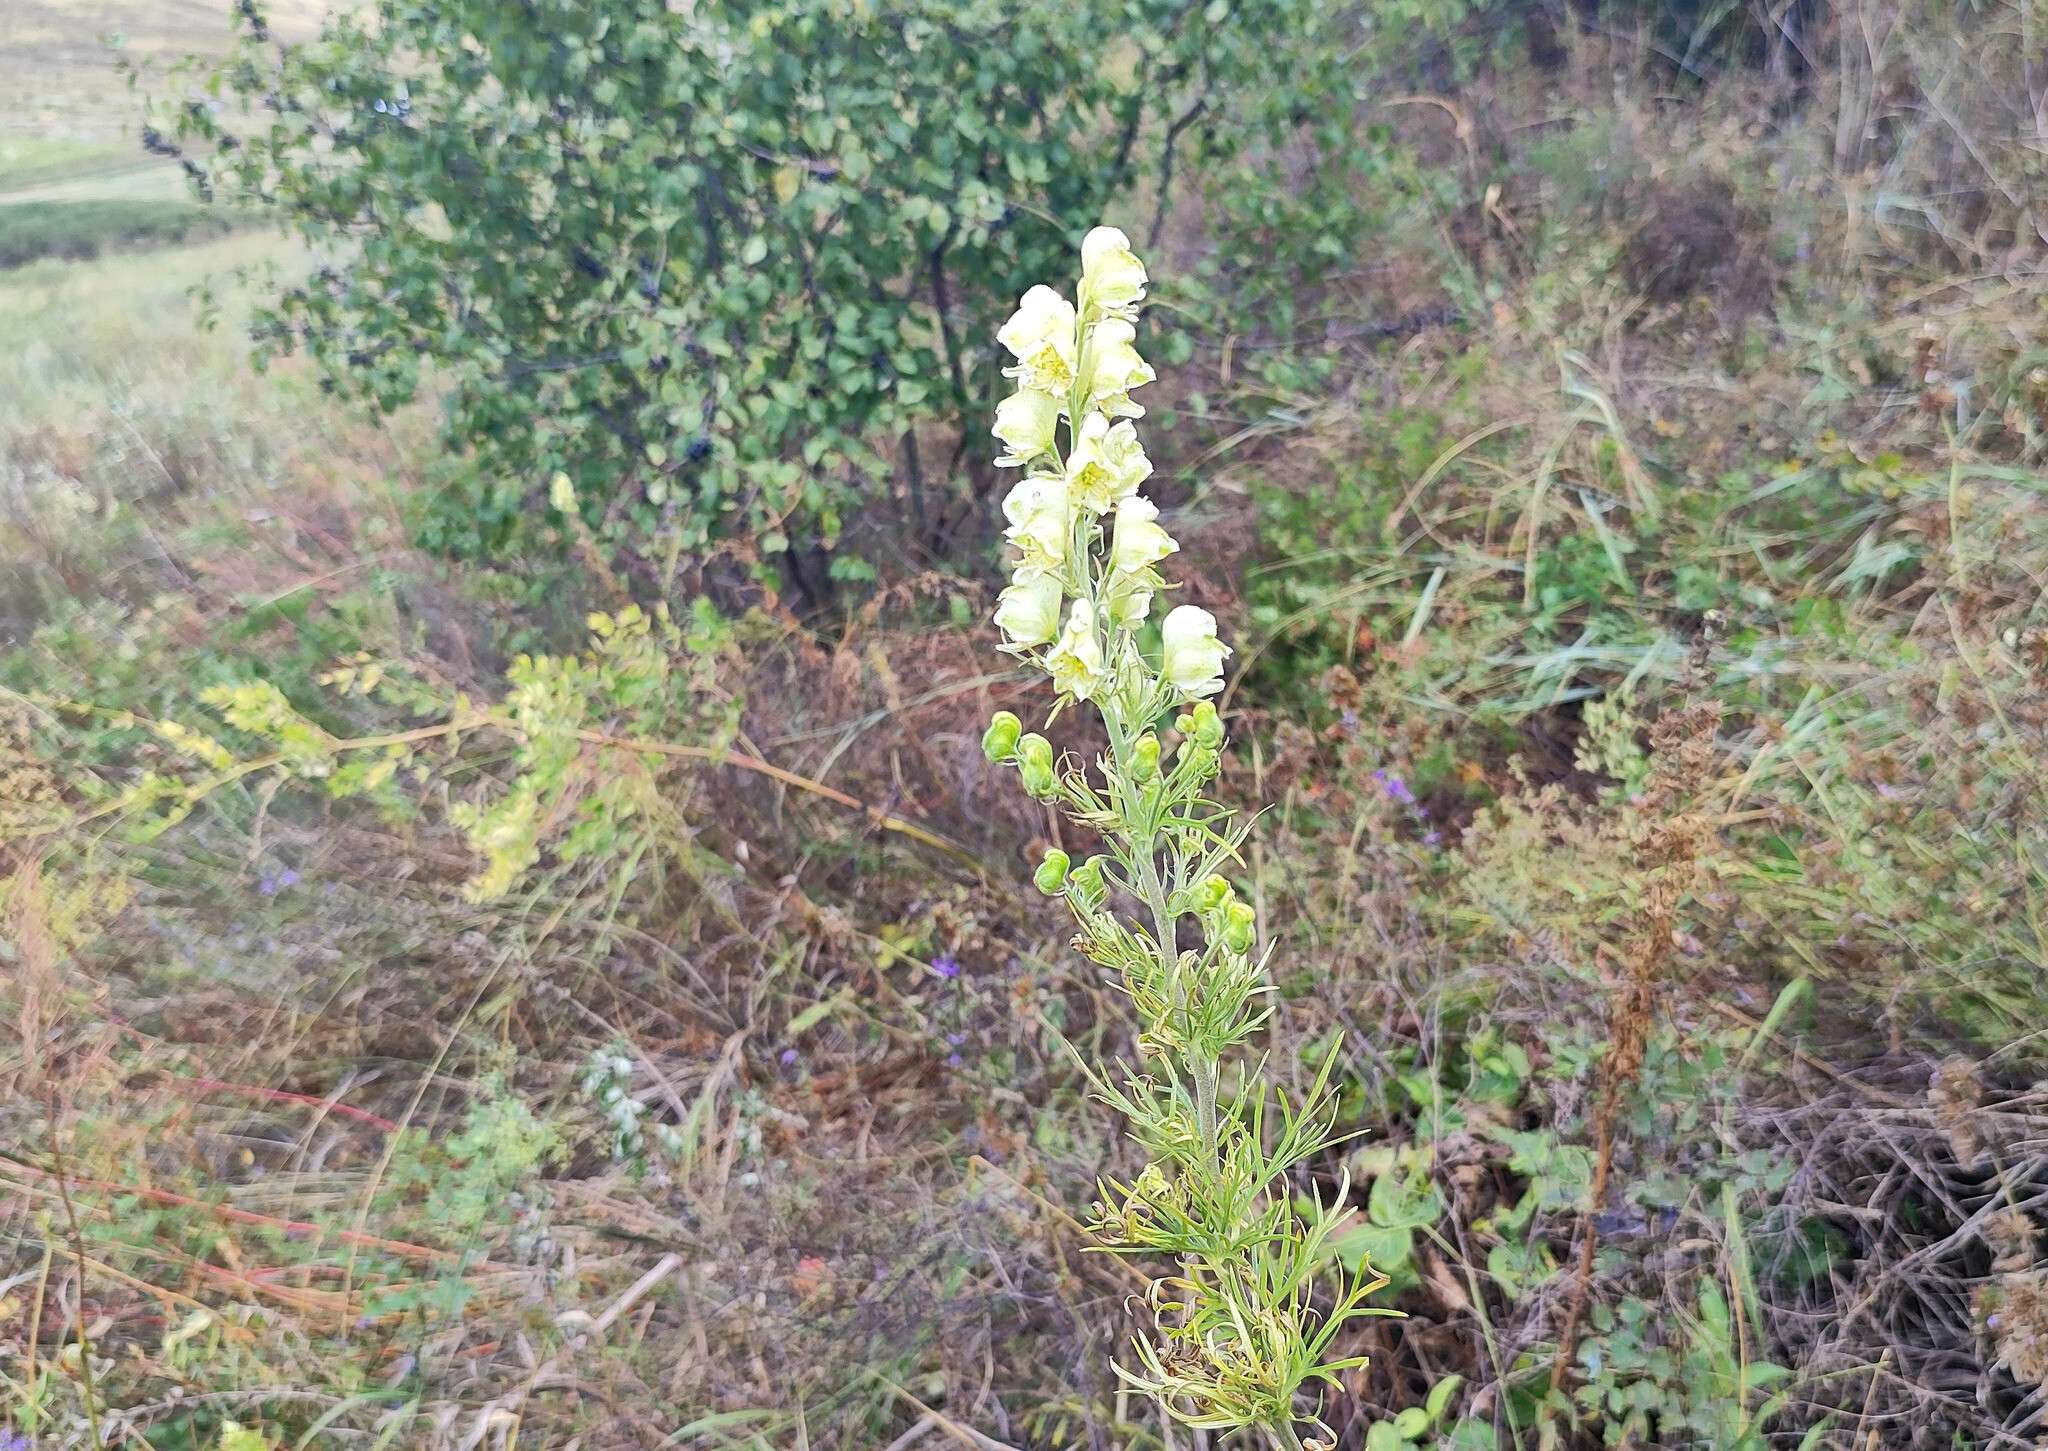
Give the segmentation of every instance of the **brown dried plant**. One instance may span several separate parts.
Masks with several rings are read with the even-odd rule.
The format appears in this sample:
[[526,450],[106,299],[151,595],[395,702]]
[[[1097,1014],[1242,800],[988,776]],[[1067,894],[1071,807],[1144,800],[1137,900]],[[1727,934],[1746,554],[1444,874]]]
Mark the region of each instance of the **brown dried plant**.
[[1550,1376],[1553,1391],[1561,1387],[1573,1356],[1589,1290],[1597,1241],[1596,1216],[1605,1198],[1613,1166],[1617,1122],[1623,1098],[1639,1079],[1650,1031],[1658,1013],[1678,938],[1680,908],[1707,876],[1706,849],[1715,834],[1713,816],[1701,799],[1714,762],[1720,702],[1699,697],[1694,687],[1702,671],[1711,638],[1703,636],[1689,663],[1680,704],[1661,713],[1648,729],[1652,768],[1643,792],[1631,805],[1630,839],[1642,894],[1632,930],[1620,950],[1604,1017],[1608,1050],[1601,1064],[1599,1092],[1594,1111],[1595,1164],[1580,1228],[1578,1257],[1565,1322]]

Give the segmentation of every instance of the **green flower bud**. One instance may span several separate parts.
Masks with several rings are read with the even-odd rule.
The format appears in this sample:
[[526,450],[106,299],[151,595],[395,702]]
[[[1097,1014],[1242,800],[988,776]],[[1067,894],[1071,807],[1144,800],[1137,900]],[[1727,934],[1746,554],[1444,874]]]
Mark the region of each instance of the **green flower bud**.
[[1197,784],[1210,780],[1217,774],[1220,759],[1217,750],[1205,745],[1193,736],[1188,736],[1181,741],[1176,754],[1176,765],[1185,769]]
[[1165,1200],[1171,1190],[1171,1182],[1165,1172],[1155,1163],[1149,1163],[1133,1183],[1133,1191],[1139,1198],[1156,1203]]
[[1069,877],[1070,859],[1068,854],[1054,847],[1048,850],[1034,875],[1034,883],[1040,891],[1048,895],[1055,895],[1062,889]]
[[1196,703],[1190,712],[1195,740],[1210,750],[1220,750],[1225,738],[1223,727],[1215,707],[1210,701],[1203,700]]
[[1016,745],[1015,757],[1023,784],[1027,792],[1036,799],[1047,800],[1056,794],[1057,784],[1054,768],[1052,746],[1044,737],[1034,733],[1023,735]]
[[982,742],[983,751],[989,761],[997,763],[1008,761],[1014,756],[1021,734],[1021,720],[1014,714],[1004,709],[995,713],[986,729]]
[[1099,855],[1090,857],[1073,870],[1067,881],[1067,886],[1077,905],[1084,910],[1094,910],[1106,898],[1106,885],[1103,874],[1103,858]]
[[1212,874],[1202,880],[1194,890],[1195,909],[1202,912],[1213,912],[1222,907],[1232,896],[1232,888],[1226,879],[1220,875]]
[[1225,948],[1234,953],[1243,954],[1249,951],[1252,943],[1256,918],[1254,910],[1250,905],[1242,902],[1232,902],[1225,912],[1225,921],[1223,937]]
[[1160,757],[1160,744],[1156,736],[1149,733],[1139,738],[1133,747],[1131,768],[1134,780],[1141,785],[1151,781],[1158,776]]

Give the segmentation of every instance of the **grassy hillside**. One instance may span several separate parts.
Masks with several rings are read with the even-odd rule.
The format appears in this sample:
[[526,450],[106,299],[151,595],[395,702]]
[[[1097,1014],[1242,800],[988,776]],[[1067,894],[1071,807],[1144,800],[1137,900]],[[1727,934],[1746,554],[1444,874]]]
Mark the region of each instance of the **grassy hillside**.
[[[147,154],[140,144],[141,106],[116,66],[153,76],[184,59],[223,53],[232,33],[225,8],[208,0],[161,0],[161,4],[107,3],[103,0],[20,0],[0,23],[0,169],[0,268],[14,267],[44,256],[79,258],[217,234],[246,221],[196,204],[175,161]],[[299,39],[315,32],[326,6],[293,1],[265,7],[280,35]]]
[[[1652,6],[1549,35],[1370,4],[1356,57],[1370,190],[1326,195],[1294,152],[1265,156],[1223,196],[1187,178],[1158,211],[1155,494],[1236,650],[1220,702],[1238,746],[1223,796],[1270,804],[1237,875],[1273,943],[1269,1072],[1298,1090],[1338,1040],[1343,1144],[1293,1184],[1356,1208],[1335,1255],[1392,1279],[1323,1413],[1345,1448],[2022,1446],[2046,1409],[2043,730],[2048,730],[2048,315],[2024,11],[1925,8],[1812,31],[1798,65],[1711,28],[1685,42]],[[1029,882],[1044,846],[1088,849],[990,769],[978,741],[994,708],[1044,712],[988,626],[999,573],[973,549],[927,569],[899,549],[839,612],[799,617],[765,578],[612,547],[569,511],[532,511],[518,555],[455,563],[414,543],[436,492],[544,487],[478,477],[437,435],[433,394],[379,417],[341,401],[302,357],[252,367],[247,327],[266,275],[320,266],[270,229],[229,234],[127,149],[138,120],[94,33],[156,56],[219,47],[223,6],[27,3],[1,19],[0,426],[0,1393],[0,1445],[208,1447],[1254,1447],[1172,1425],[1108,1367],[1147,1315],[1130,1265],[1088,1250],[1102,1181],[1143,1167],[1078,1066],[1131,1054],[1131,1004],[1069,947],[1073,920]],[[867,528],[899,518],[905,480],[890,480]],[[280,31],[318,24],[312,5],[271,8]],[[1052,734],[1080,754],[1100,745],[1066,717]]]
[[[230,8],[205,0],[15,0],[6,16],[5,48],[0,55],[0,134],[12,139],[125,149],[138,128],[128,93],[111,65],[118,58],[142,66],[163,65],[184,57],[214,55],[224,50],[231,34]],[[312,35],[328,7],[317,0],[282,0],[262,7],[274,28],[291,39]]]

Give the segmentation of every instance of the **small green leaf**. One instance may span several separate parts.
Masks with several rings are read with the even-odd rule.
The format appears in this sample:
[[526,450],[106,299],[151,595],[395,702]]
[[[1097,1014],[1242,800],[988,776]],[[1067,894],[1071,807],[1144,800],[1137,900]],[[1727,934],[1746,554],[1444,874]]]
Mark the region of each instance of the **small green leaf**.
[[784,1038],[793,1040],[840,1009],[849,1000],[850,992],[843,990],[838,994],[808,1007],[791,1019],[784,1031]]
[[1433,1385],[1425,1401],[1425,1411],[1432,1424],[1441,1422],[1452,1400],[1462,1386],[1464,1377],[1452,1373]]

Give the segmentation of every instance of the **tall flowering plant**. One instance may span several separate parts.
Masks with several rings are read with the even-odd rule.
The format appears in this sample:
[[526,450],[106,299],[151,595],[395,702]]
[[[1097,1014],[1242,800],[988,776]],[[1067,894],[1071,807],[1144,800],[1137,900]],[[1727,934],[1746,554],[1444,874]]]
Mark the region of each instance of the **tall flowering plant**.
[[1134,345],[1148,274],[1121,231],[1099,226],[1084,239],[1076,300],[1036,285],[998,333],[1016,389],[996,410],[997,463],[1024,471],[1003,502],[1014,572],[994,614],[1007,651],[1044,669],[1056,693],[1052,714],[1083,701],[1102,718],[1109,751],[1091,765],[1063,756],[1010,712],[997,712],[983,742],[990,760],[1013,767],[1031,797],[1055,805],[1101,840],[1102,851],[1077,864],[1055,848],[1036,869],[1039,889],[1065,898],[1077,921],[1076,949],[1116,975],[1140,1022],[1137,1062],[1087,1069],[1101,1097],[1121,1112],[1150,1162],[1130,1181],[1104,1180],[1090,1227],[1106,1249],[1172,1264],[1148,1283],[1153,1330],[1116,1371],[1190,1426],[1213,1429],[1262,1428],[1283,1447],[1330,1445],[1319,1420],[1301,1415],[1298,1392],[1365,1361],[1335,1354],[1336,1337],[1350,1319],[1378,1312],[1363,1301],[1386,1281],[1363,1263],[1354,1275],[1333,1270],[1331,1238],[1346,1217],[1344,1184],[1326,1200],[1292,1182],[1300,1165],[1338,1142],[1332,1049],[1297,1102],[1271,1087],[1249,1043],[1269,1015],[1267,958],[1255,912],[1229,880],[1249,825],[1204,794],[1218,774],[1227,734],[1213,702],[1229,652],[1209,611],[1184,603],[1164,613],[1155,654],[1140,636],[1167,584],[1159,568],[1178,548],[1141,489],[1153,470],[1132,423],[1145,412],[1132,396],[1156,376]]

